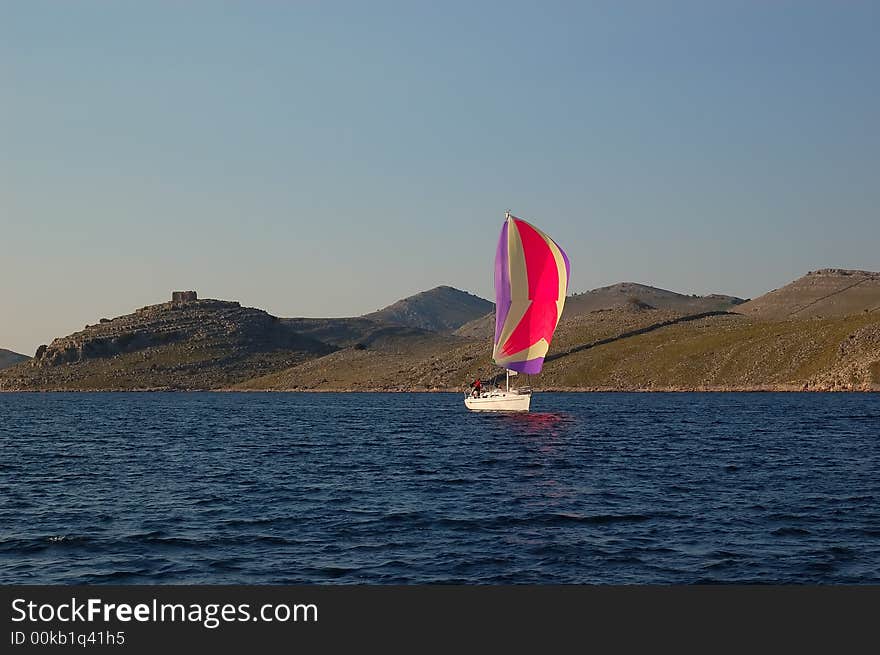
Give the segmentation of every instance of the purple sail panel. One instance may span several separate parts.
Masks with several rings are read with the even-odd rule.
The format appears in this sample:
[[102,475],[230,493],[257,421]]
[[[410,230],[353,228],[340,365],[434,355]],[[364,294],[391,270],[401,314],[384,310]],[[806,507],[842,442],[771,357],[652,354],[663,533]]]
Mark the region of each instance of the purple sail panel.
[[564,261],[566,270],[566,285],[565,283],[566,290],[566,294],[568,289],[568,282],[570,278],[570,262],[568,257],[561,247],[560,248],[557,243],[556,245],[560,252]]
[[511,362],[505,365],[506,368],[523,374],[534,375],[540,373],[545,358],[541,356],[525,361]]
[[507,318],[511,304],[511,297],[508,250],[508,222],[504,221],[502,228],[496,252],[494,278],[496,301],[496,319],[494,343],[498,342],[504,324]]

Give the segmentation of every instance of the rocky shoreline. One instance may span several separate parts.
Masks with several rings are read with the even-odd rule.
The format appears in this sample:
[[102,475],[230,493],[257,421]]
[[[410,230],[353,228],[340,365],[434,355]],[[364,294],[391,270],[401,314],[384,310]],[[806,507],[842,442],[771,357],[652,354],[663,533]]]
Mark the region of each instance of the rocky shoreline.
[[[735,386],[705,386],[701,385],[674,387],[556,387],[534,389],[534,393],[779,393],[880,393],[880,385],[851,385],[847,386],[771,384],[767,385]],[[0,389],[0,393],[25,393],[29,394],[46,393],[248,393],[363,393],[464,393],[464,389],[442,388],[411,388],[389,387],[367,388],[332,388],[256,389],[238,388],[186,389],[167,387],[155,387],[151,388],[114,388],[96,389],[92,388]]]

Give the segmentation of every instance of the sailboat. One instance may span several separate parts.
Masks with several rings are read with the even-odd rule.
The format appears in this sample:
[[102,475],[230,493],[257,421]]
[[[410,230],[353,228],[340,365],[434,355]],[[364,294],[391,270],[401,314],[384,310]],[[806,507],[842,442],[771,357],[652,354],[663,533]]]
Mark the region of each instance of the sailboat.
[[566,254],[549,236],[533,225],[506,212],[496,251],[494,280],[496,303],[495,329],[493,341],[493,361],[506,370],[504,389],[496,388],[476,394],[466,394],[464,402],[468,409],[478,411],[529,411],[532,393],[529,387],[510,387],[510,377],[519,374],[533,375],[540,372],[564,306],[570,274],[570,263]]

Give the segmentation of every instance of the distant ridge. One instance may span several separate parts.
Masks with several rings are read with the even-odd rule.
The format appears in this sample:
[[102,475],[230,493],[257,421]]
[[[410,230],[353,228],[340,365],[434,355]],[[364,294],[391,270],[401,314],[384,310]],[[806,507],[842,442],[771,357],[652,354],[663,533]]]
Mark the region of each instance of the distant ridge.
[[288,326],[301,335],[315,339],[336,348],[356,347],[360,348],[370,345],[378,339],[386,339],[390,337],[410,337],[414,334],[419,333],[432,334],[437,335],[433,331],[410,327],[405,325],[393,325],[361,317],[352,317],[348,318],[291,318],[281,319],[282,323]]
[[[561,321],[565,321],[592,312],[617,309],[642,310],[654,309],[685,314],[699,314],[716,311],[725,311],[746,301],[738,297],[720,294],[712,294],[704,296],[682,294],[642,284],[629,282],[621,282],[582,293],[574,294],[567,297]],[[456,335],[474,338],[485,338],[494,332],[494,306],[488,314],[463,325],[455,331]]]
[[651,286],[630,282],[622,282],[570,296],[566,301],[563,318],[600,310],[606,310],[635,305],[647,306],[651,308],[688,313],[700,313],[710,311],[723,311],[746,301],[732,295],[712,294],[704,296],[682,294]]
[[838,317],[863,312],[880,311],[880,273],[862,270],[827,268],[808,272],[805,276],[739,306],[736,311],[745,315],[766,320],[781,320],[820,317]]
[[400,300],[382,309],[363,316],[363,318],[382,323],[412,327],[443,333],[451,332],[463,325],[492,311],[495,304],[475,295],[447,286],[439,286]]
[[5,369],[27,360],[31,358],[24,355],[5,349],[0,348],[0,369]]

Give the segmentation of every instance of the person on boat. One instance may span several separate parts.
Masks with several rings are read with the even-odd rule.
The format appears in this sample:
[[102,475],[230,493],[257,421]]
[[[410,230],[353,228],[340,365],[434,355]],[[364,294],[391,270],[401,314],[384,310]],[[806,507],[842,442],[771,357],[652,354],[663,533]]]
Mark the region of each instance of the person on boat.
[[472,385],[473,389],[473,395],[476,397],[480,397],[481,393],[481,389],[482,387],[480,378],[476,378]]

